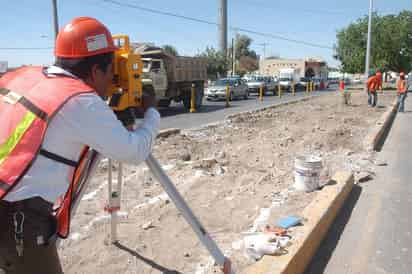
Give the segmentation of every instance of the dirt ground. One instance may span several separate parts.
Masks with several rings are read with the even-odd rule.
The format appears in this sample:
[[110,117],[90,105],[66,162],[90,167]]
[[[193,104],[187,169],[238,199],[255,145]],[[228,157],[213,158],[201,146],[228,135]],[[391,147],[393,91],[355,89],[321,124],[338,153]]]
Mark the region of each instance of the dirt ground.
[[[342,106],[340,94],[334,93],[299,103],[241,115],[216,125],[194,130],[184,131],[180,134],[158,139],[154,150],[154,154],[202,223],[221,248],[231,258],[237,272],[252,263],[239,248],[239,242],[247,232],[259,231],[264,223],[273,224],[279,217],[299,214],[317,193],[300,193],[293,188],[294,156],[306,153],[322,156],[324,168],[322,175],[323,183],[338,169],[351,170],[358,174],[373,174],[373,157],[363,150],[363,140],[369,129],[394,100],[395,93],[379,94],[379,107],[372,109],[367,106],[365,93],[356,90],[352,95],[352,106]],[[103,211],[107,198],[107,160],[103,160],[95,177],[91,182],[74,219],[70,238],[62,242],[60,253],[66,273],[135,273],[139,274],[158,273],[219,273],[213,266],[212,259],[157,182],[153,178],[145,165],[124,167],[124,181],[122,197],[121,222],[118,229],[119,242],[117,246],[108,244],[110,228],[108,215]]]

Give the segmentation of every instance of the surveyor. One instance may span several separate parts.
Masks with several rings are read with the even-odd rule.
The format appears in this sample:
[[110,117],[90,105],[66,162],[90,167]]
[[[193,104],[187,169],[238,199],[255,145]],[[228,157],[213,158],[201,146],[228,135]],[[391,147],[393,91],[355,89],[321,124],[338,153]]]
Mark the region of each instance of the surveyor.
[[61,29],[56,40],[55,48],[56,64],[46,68],[27,66],[4,75],[0,80],[0,163],[0,271],[9,274],[54,274],[63,273],[56,247],[56,237],[66,238],[69,233],[70,211],[75,202],[77,188],[75,175],[83,167],[85,151],[89,147],[114,160],[136,164],[142,163],[149,155],[159,128],[160,116],[155,108],[156,102],[153,95],[143,95],[143,104],[144,118],[140,127],[133,131],[128,131],[117,118],[103,99],[113,78],[112,65],[115,48],[111,34],[107,28],[96,19],[88,17],[77,17]]
[[368,78],[367,83],[368,103],[369,106],[374,107],[377,105],[377,98],[378,100],[377,91],[380,87],[381,88],[382,83],[381,82],[382,77],[381,72],[378,71],[374,76],[373,74]]
[[404,112],[404,103],[407,96],[407,92],[408,88],[406,79],[405,78],[405,74],[404,72],[400,72],[400,77],[397,84],[398,98],[398,104],[399,102],[398,111],[400,112]]

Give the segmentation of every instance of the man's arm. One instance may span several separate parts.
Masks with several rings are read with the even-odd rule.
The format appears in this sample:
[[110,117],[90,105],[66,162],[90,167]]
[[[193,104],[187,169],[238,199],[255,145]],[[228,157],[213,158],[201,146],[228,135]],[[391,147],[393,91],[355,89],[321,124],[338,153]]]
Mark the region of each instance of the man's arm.
[[128,131],[117,118],[113,112],[101,98],[94,94],[84,94],[75,97],[66,103],[58,114],[61,116],[73,132],[73,140],[91,147],[105,156],[115,160],[131,163],[138,164],[145,160],[150,153],[159,128],[160,120],[160,115],[153,107],[146,110],[144,119],[142,123],[136,131]]

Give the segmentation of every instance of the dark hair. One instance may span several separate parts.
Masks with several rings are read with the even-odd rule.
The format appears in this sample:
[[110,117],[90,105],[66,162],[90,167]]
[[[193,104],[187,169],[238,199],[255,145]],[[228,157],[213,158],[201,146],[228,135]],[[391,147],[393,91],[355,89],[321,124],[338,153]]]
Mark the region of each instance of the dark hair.
[[57,57],[56,60],[55,65],[69,72],[82,79],[85,79],[90,76],[92,67],[95,65],[97,65],[99,69],[106,73],[108,66],[112,63],[114,56],[113,58],[113,53],[105,53],[97,55],[81,58],[67,58]]

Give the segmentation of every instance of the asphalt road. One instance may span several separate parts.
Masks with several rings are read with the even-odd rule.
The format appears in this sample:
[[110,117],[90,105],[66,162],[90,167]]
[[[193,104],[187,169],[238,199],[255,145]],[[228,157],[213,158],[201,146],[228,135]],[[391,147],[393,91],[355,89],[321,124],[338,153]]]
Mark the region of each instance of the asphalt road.
[[312,262],[305,274],[318,274],[323,273],[338,274],[342,273],[377,274],[385,273],[402,274],[412,273],[412,186],[411,182],[412,172],[412,122],[412,99],[407,99],[405,108],[407,112],[398,114],[389,133],[381,152],[378,156],[380,160],[386,162],[387,166],[377,167],[376,179],[359,185],[355,186],[343,209],[335,221]]
[[286,93],[280,98],[277,96],[264,96],[262,101],[259,100],[258,96],[251,95],[248,100],[235,100],[231,102],[229,108],[225,108],[225,101],[210,101],[204,100],[201,110],[195,113],[189,113],[183,106],[183,104],[173,104],[168,108],[159,108],[162,117],[161,122],[161,129],[170,128],[182,128],[180,129],[196,128],[203,125],[223,120],[228,115],[263,108],[269,106],[295,100],[299,98],[311,96],[316,96],[333,91],[332,90],[320,91],[316,91],[309,94],[309,95],[304,92],[297,92],[295,96],[290,93]]

